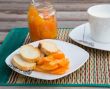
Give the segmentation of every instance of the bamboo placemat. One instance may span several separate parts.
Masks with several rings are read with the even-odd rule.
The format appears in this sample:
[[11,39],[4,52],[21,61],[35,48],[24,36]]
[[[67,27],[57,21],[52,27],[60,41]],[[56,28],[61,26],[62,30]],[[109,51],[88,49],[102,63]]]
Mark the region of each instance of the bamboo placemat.
[[[67,76],[60,79],[54,80],[49,81],[45,80],[36,79],[24,76],[13,71],[12,72],[9,79],[8,83],[11,84],[33,84],[37,85],[48,84],[50,85],[54,84],[52,85],[59,84],[59,85],[66,84],[72,84],[70,85],[75,84],[107,84],[107,86],[110,85],[110,52],[102,51],[94,49],[93,49],[86,47],[80,45],[71,40],[68,36],[68,33],[73,29],[59,29],[58,31],[58,35],[57,39],[72,43],[73,44],[75,44],[83,48],[87,51],[88,51],[90,55],[90,59],[79,69],[73,73]],[[25,40],[24,44],[27,44],[31,42],[29,35],[28,34]]]

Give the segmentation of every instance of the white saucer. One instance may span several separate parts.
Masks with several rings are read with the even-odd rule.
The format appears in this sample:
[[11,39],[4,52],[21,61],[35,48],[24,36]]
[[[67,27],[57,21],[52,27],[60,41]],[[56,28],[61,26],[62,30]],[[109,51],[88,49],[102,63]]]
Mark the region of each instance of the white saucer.
[[74,29],[69,33],[69,37],[76,42],[85,46],[92,48],[101,50],[110,51],[110,43],[100,43],[93,40],[90,35],[90,27],[89,23],[84,23],[86,24],[83,24],[79,26]]

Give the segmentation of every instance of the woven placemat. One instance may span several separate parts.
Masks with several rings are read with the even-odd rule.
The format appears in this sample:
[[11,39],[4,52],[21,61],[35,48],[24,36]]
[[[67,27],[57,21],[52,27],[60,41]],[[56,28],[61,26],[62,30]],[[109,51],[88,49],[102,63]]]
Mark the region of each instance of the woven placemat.
[[[66,30],[68,29],[60,29],[59,28],[58,35],[57,39],[72,43],[77,45],[83,48],[87,51],[88,51],[90,55],[90,59],[79,69],[73,73],[65,77],[60,79],[54,80],[49,81],[45,80],[36,79],[24,76],[13,71],[12,72],[8,82],[10,84],[39,84],[37,85],[42,84],[108,84],[109,86],[110,82],[110,52],[102,51],[94,49],[93,49],[86,47],[80,45],[71,40],[68,36],[68,34],[71,30],[72,29]],[[31,42],[29,35],[27,35],[27,39],[26,37],[24,44],[27,44]]]

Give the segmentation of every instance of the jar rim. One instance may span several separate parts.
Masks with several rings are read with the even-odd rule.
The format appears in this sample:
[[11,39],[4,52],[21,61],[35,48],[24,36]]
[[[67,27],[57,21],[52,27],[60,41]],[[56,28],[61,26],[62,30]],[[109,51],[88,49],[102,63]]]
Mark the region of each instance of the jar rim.
[[[47,2],[35,2],[35,5],[37,8],[42,10],[43,9],[53,9],[53,5],[51,3]],[[33,4],[33,3],[32,2],[32,4]]]

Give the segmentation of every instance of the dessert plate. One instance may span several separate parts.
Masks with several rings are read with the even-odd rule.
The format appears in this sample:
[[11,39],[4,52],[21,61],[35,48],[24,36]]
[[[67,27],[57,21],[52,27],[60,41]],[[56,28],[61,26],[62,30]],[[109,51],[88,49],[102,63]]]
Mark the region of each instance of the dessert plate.
[[100,43],[93,40],[90,35],[90,27],[89,23],[85,23],[87,24],[83,24],[79,26],[74,29],[69,33],[69,37],[76,42],[85,46],[92,48],[101,50],[110,51],[110,43]]
[[[35,78],[47,80],[54,80],[65,76],[69,74],[70,74],[75,71],[83,65],[89,58],[89,53],[87,52],[83,49],[75,45],[62,41],[59,40],[45,39],[45,41],[51,41],[55,43],[56,43],[56,44],[59,48],[66,56],[69,60],[70,64],[69,63],[69,68],[65,74],[59,75],[48,74],[46,73],[34,71],[22,71],[18,69],[12,65],[11,61],[14,55],[19,53],[19,48],[16,50],[11,54],[7,57],[5,61],[8,66],[13,70],[23,75]],[[37,47],[40,41],[36,41],[36,42],[31,43],[28,45],[34,45],[32,46]]]

